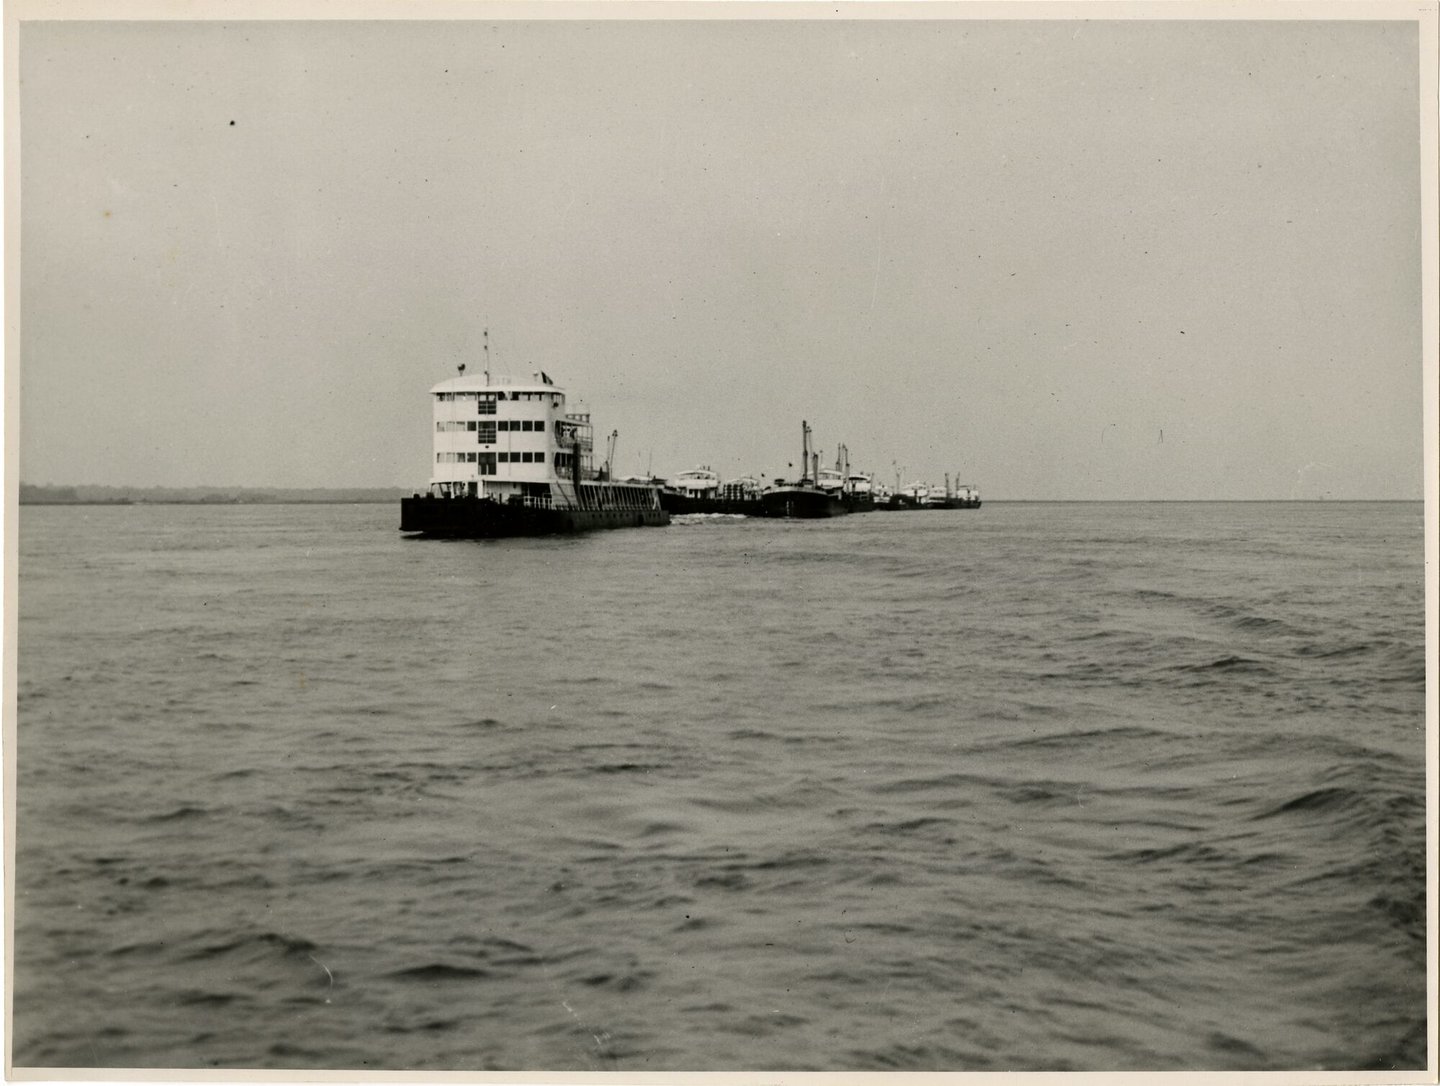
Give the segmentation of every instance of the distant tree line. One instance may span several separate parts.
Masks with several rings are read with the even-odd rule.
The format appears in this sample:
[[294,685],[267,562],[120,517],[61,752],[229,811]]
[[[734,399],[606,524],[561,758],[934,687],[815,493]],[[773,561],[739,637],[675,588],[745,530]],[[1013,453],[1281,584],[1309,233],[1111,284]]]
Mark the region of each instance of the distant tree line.
[[410,493],[402,488],[384,487],[358,488],[262,488],[73,486],[22,484],[19,489],[19,501],[21,505],[32,504],[263,504],[394,502]]

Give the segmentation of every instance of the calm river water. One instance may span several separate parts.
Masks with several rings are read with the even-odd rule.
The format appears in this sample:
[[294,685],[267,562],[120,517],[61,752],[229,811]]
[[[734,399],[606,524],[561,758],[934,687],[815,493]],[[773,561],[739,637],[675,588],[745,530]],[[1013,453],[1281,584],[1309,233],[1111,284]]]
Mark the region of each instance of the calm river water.
[[21,511],[14,1061],[21,1066],[495,1069],[552,1071],[1422,1068],[1425,1058],[1423,514],[1418,504],[989,504],[977,511],[876,514],[812,523],[715,518],[565,539],[479,543],[403,540],[389,506],[25,507]]

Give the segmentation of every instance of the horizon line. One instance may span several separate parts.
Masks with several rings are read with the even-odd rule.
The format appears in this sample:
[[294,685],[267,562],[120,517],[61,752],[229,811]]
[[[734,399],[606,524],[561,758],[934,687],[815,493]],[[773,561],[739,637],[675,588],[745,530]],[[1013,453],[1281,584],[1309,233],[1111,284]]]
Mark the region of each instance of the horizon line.
[[[1107,503],[1162,504],[1284,503],[1307,504],[1347,503],[1351,504],[1422,503],[1427,499],[1423,495],[1418,497],[1322,497],[1306,498],[1284,497],[1073,497],[1061,498],[1039,497],[984,497],[986,504],[1103,504]],[[319,491],[394,491],[401,496],[420,492],[412,485],[388,484],[327,484],[300,486],[264,484],[148,484],[32,483],[22,481],[17,485],[21,489],[52,490],[96,489],[118,491],[138,491],[151,490],[208,492],[265,491],[281,493],[301,493]],[[88,504],[82,499],[62,503],[42,502],[16,502],[20,504]]]

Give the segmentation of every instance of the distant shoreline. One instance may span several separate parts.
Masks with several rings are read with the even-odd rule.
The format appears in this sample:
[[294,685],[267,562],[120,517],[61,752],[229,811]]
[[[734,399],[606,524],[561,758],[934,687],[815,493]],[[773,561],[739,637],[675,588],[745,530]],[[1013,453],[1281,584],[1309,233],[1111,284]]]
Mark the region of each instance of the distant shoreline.
[[304,488],[258,487],[131,487],[72,485],[36,485],[22,483],[19,489],[19,505],[84,505],[89,506],[178,504],[197,505],[323,504],[393,503],[411,492],[399,487],[326,487]]
[[210,499],[84,499],[66,500],[34,499],[22,500],[17,503],[22,506],[132,506],[173,505],[225,506],[236,505],[292,505],[387,504],[396,499],[380,498],[314,498],[276,498]]
[[[175,505],[227,506],[232,505],[314,505],[389,504],[411,495],[411,488],[192,488],[40,487],[22,484],[18,504],[22,506],[90,506]],[[1424,503],[1424,498],[1343,498],[1321,499],[1261,498],[1161,499],[1125,498],[1108,499],[986,498],[986,506],[1008,504],[1167,504],[1367,504]]]

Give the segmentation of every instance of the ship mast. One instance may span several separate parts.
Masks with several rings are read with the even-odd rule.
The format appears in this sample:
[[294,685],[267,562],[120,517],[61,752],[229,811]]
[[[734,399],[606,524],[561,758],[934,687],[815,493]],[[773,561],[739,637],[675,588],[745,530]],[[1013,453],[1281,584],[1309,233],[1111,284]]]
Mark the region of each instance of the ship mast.
[[613,430],[608,440],[608,445],[605,472],[607,480],[613,481],[614,477],[613,473],[614,471],[616,447],[618,442],[618,430]]

